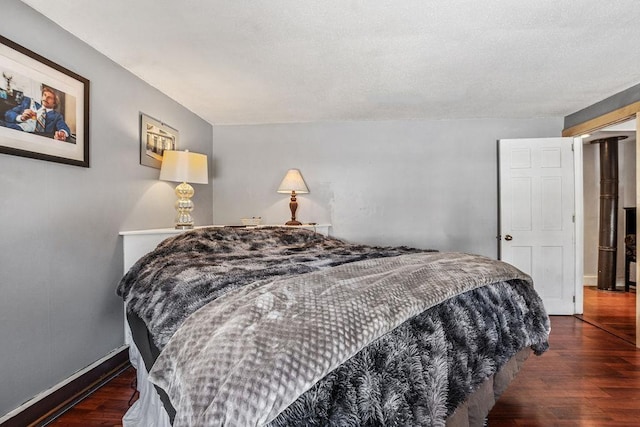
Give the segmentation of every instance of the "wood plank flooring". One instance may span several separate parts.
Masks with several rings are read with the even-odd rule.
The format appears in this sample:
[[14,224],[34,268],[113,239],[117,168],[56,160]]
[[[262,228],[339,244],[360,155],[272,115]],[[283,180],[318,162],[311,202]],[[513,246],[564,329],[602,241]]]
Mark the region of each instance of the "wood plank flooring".
[[[519,374],[490,413],[489,427],[514,426],[532,427],[569,426],[627,427],[640,425],[640,350],[623,340],[573,316],[551,316],[552,331],[549,351],[539,357],[532,355],[525,363]],[[131,385],[135,375],[133,368],[129,368],[55,421],[52,426],[121,426],[121,418],[126,411],[133,392]]]
[[48,425],[53,426],[81,427],[104,426],[122,426],[122,418],[130,406],[137,398],[138,393],[135,390],[135,368],[129,367],[119,375],[97,390],[88,397],[77,404],[71,409]]
[[590,426],[607,427],[640,425],[640,350],[629,343],[588,323],[571,316],[552,316],[552,330],[550,340],[550,350],[541,356],[531,356],[525,363],[524,367],[490,413],[489,426]]
[[636,291],[633,287],[630,292],[617,292],[597,290],[594,286],[584,287],[584,300],[583,315],[578,317],[628,341],[635,344],[636,334]]

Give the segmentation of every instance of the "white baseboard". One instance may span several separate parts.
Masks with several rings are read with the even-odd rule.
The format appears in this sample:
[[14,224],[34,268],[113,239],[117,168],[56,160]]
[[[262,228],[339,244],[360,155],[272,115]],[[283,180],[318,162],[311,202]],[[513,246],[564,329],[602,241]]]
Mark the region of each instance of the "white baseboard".
[[[584,275],[583,278],[583,286],[588,287],[588,286],[593,287],[597,286],[597,275]],[[620,285],[624,287],[624,277],[617,277],[616,280],[616,286]]]

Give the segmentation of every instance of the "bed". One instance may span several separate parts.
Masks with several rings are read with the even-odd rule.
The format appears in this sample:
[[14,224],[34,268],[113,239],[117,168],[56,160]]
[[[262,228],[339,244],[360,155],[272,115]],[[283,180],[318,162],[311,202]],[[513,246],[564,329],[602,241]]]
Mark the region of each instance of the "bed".
[[170,237],[134,264],[121,280],[117,292],[125,301],[131,361],[137,370],[140,398],[123,419],[124,425],[168,426],[225,425],[311,426],[322,425],[401,425],[450,426],[482,425],[488,412],[531,352],[540,355],[548,348],[549,319],[529,277],[508,264],[472,254],[442,252],[404,247],[382,247],[353,244],[302,229],[279,227],[253,228],[201,228]]

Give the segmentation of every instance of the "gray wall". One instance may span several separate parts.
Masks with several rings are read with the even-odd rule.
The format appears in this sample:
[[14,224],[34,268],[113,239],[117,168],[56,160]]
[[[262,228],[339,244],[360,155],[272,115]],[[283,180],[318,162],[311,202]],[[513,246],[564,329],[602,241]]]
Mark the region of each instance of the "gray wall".
[[288,168],[300,168],[311,193],[299,196],[298,218],[303,222],[332,223],[332,235],[352,241],[371,244],[400,245],[472,252],[494,257],[497,253],[497,169],[496,140],[502,138],[550,137],[561,135],[563,118],[516,120],[464,120],[359,122],[226,126],[214,126],[215,175],[214,180],[214,223],[238,224],[242,217],[263,216],[263,223],[283,223],[289,219],[288,197],[275,191]]
[[[0,243],[0,417],[38,393],[54,385],[123,344],[123,326],[122,303],[115,294],[115,288],[122,274],[122,247],[118,232],[122,230],[171,227],[174,219],[174,184],[158,181],[159,170],[139,165],[139,111],[160,119],[180,130],[181,148],[212,155],[212,129],[210,125],[81,42],[17,0],[4,0],[2,4],[2,35],[91,80],[90,169],[0,154],[0,220],[3,224]],[[212,186],[196,185],[194,218],[199,225],[212,221]]]

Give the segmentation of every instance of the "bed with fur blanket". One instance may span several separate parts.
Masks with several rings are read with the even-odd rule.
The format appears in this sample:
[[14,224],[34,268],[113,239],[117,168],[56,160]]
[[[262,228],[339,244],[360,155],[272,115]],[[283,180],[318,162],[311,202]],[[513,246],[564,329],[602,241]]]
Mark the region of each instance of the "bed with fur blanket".
[[223,228],[196,229],[166,240],[130,268],[118,287],[118,294],[124,298],[136,350],[143,354],[145,372],[163,400],[168,419],[175,426],[312,426],[329,425],[406,426],[481,425],[487,412],[531,350],[540,355],[548,348],[549,320],[528,276],[506,263],[471,254],[438,252],[401,247],[379,247],[351,244],[306,230],[276,227],[255,229]]

